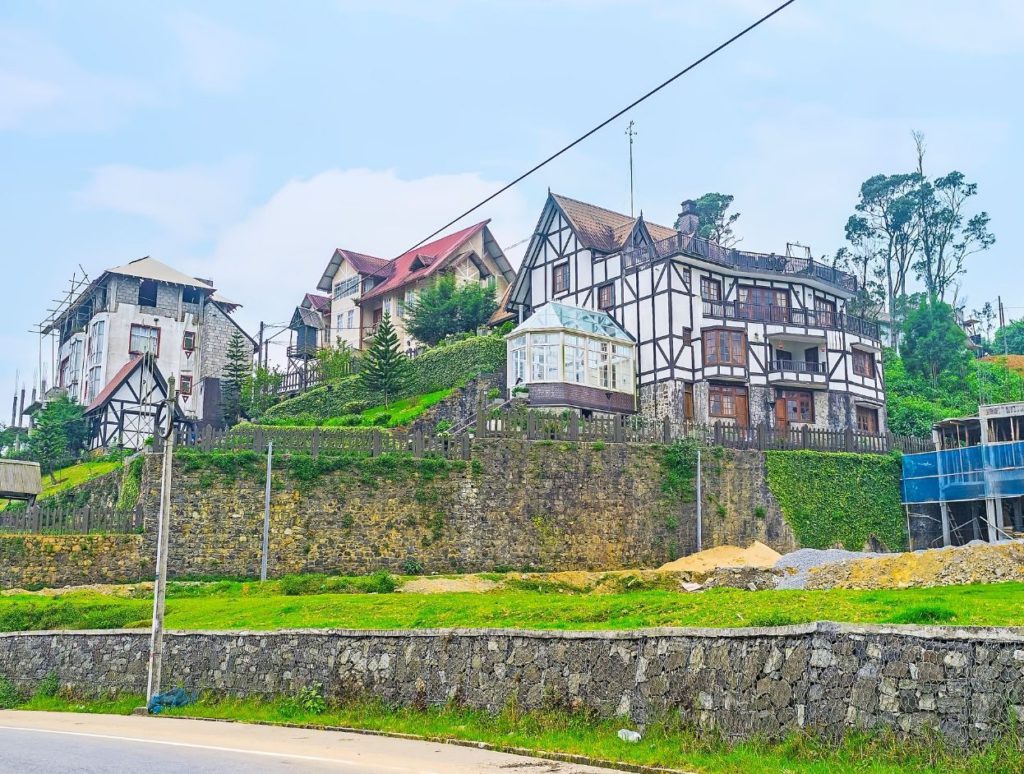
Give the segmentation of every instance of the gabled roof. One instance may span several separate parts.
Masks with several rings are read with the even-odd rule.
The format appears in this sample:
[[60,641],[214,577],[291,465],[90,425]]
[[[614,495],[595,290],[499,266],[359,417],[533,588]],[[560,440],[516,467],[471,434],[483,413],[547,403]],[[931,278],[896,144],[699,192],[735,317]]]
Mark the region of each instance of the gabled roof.
[[[620,250],[641,218],[633,217],[557,194],[551,193],[551,197],[570,223],[583,247],[609,253]],[[656,241],[674,236],[677,232],[673,229],[643,220],[651,237]]]
[[[105,386],[89,405],[84,413],[88,415],[104,407],[120,386],[125,383],[142,364],[145,356],[140,354],[135,356],[124,365]],[[162,395],[166,397],[168,388],[166,380],[154,362],[152,366],[152,372],[156,385]],[[176,400],[175,405],[175,412],[176,418],[184,418],[184,414]]]
[[324,330],[324,323],[322,315],[314,310],[300,306],[296,308],[289,325],[289,329],[296,330],[300,327],[310,327],[319,330]]
[[331,298],[328,296],[324,296],[308,293],[304,295],[302,306],[309,308],[321,313],[331,308]]
[[361,296],[360,302],[380,296],[408,283],[420,280],[432,275],[471,238],[486,228],[489,220],[476,224],[406,252],[389,263],[386,279]]
[[354,269],[358,273],[362,275],[379,273],[389,264],[388,260],[344,249],[338,248],[334,253],[323,273],[320,281],[317,286],[317,290],[331,292],[333,279],[343,260],[347,261]]
[[146,257],[132,261],[122,266],[106,270],[106,274],[128,276],[197,288],[213,293],[215,289],[208,283],[187,275],[150,257]]

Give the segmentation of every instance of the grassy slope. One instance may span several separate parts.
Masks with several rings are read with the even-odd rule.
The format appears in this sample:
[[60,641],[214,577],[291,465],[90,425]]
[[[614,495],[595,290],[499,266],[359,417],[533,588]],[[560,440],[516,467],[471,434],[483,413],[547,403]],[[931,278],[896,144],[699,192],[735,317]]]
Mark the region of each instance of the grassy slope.
[[[167,710],[165,714],[323,727],[347,727],[413,735],[425,738],[482,741],[504,749],[513,748],[584,755],[607,761],[712,772],[831,774],[895,774],[899,772],[997,774],[1019,771],[1020,759],[1013,738],[973,755],[951,753],[935,743],[910,743],[890,735],[852,735],[838,746],[795,734],[782,741],[727,744],[709,735],[701,737],[686,728],[679,718],[651,722],[644,730],[644,739],[633,745],[618,740],[617,729],[629,724],[621,719],[599,719],[562,711],[522,712],[510,707],[496,715],[455,706],[433,707],[423,709],[391,707],[374,700],[354,700],[338,706],[329,706],[322,712],[304,712],[288,699],[266,702],[254,700],[203,700],[193,706]],[[24,709],[129,714],[144,698],[131,696],[93,702],[37,697],[20,706]]]
[[[47,474],[42,476],[43,490],[37,499],[46,499],[64,491],[80,485],[90,480],[114,471],[123,465],[120,461],[104,461],[84,462],[54,471],[56,482]],[[0,509],[9,501],[0,499]]]
[[[652,590],[622,594],[586,595],[525,591],[431,594],[315,594],[304,596],[241,596],[233,591],[213,596],[172,597],[168,600],[166,623],[170,629],[270,629],[301,627],[369,629],[507,627],[533,629],[628,629],[663,626],[737,627],[756,625],[779,625],[820,620],[871,623],[927,623],[1005,626],[1024,625],[1024,609],[1020,605],[1024,583],[879,591],[750,591],[720,588],[696,594]],[[151,603],[144,599],[120,599],[87,592],[74,592],[55,597],[20,595],[0,598],[0,631],[34,630],[52,628],[109,628],[148,625]]]

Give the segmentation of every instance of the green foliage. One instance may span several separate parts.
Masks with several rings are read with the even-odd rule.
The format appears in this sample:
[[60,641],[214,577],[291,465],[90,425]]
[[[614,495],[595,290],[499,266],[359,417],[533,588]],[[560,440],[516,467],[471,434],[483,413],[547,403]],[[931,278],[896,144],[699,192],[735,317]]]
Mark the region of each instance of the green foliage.
[[282,709],[283,716],[289,718],[299,715],[320,715],[327,711],[327,705],[322,684],[317,683],[313,685],[302,688],[292,697],[284,702]]
[[970,359],[965,334],[956,322],[955,313],[950,305],[924,297],[915,308],[911,308],[903,324],[903,341],[901,355],[909,374],[930,379],[933,384],[937,383],[940,374],[963,369]]
[[226,352],[226,361],[221,382],[221,408],[222,418],[229,427],[235,424],[243,417],[243,392],[246,382],[250,378],[252,369],[252,350],[239,330],[235,330],[229,340]]
[[432,347],[448,336],[476,331],[478,327],[485,325],[497,308],[497,302],[494,289],[473,283],[459,285],[451,274],[441,275],[432,285],[420,291],[418,298],[407,311],[406,328],[414,338]]
[[676,441],[665,449],[662,461],[664,476],[662,487],[664,492],[671,495],[682,502],[690,502],[694,500],[695,492],[696,463],[698,443],[693,439],[687,438]]
[[0,710],[5,709],[12,709],[18,706],[22,701],[22,696],[14,684],[4,675],[0,673]]
[[348,577],[344,576],[333,577],[320,574],[292,575],[286,576],[275,582],[276,588],[270,589],[286,596],[300,596],[320,594],[347,593],[393,593],[398,585],[396,579],[387,572],[382,570],[367,576]]
[[[726,214],[734,199],[734,195],[710,192],[701,196],[694,201],[699,221],[697,235],[724,246],[732,246],[737,240],[733,232],[733,226],[742,214],[738,213]],[[680,228],[680,219],[676,218],[675,228]]]
[[949,623],[956,618],[956,612],[947,606],[935,604],[923,604],[910,607],[893,614],[888,622],[900,624],[937,625]]
[[135,508],[138,503],[141,493],[141,484],[145,460],[142,456],[138,456],[130,462],[123,472],[122,481],[115,510],[122,511],[129,511]]
[[[409,373],[402,394],[393,396],[397,398],[426,395],[441,390],[451,390],[482,374],[500,371],[505,368],[506,348],[504,340],[495,336],[479,336],[441,348],[431,349],[411,361],[409,365]],[[263,420],[293,424],[319,424],[328,419],[354,413],[350,404],[354,401],[364,402],[368,406],[381,406],[384,402],[382,393],[369,389],[359,376],[353,375],[306,392],[299,396],[282,402],[268,410]]]
[[400,350],[400,343],[389,314],[385,312],[365,359],[359,378],[367,390],[381,395],[385,407],[402,391],[408,379],[409,369],[409,360]]
[[901,464],[897,455],[826,453],[810,451],[769,451],[765,453],[769,489],[779,503],[784,517],[792,529],[800,546],[823,549],[838,545],[850,550],[861,550],[873,538],[891,550],[903,550],[907,541],[905,520],[901,505],[900,484]]
[[995,354],[1011,354],[1024,355],[1024,320],[1018,320],[996,330],[993,342],[992,349]]
[[36,689],[35,696],[45,698],[52,698],[58,695],[60,688],[60,684],[58,676],[55,672],[50,672],[41,680]]
[[262,416],[267,410],[278,402],[278,390],[283,380],[283,376],[280,372],[257,366],[254,372],[246,377],[242,389],[242,404],[245,415],[254,418]]
[[405,559],[402,564],[402,571],[407,575],[419,575],[423,573],[424,569],[422,564],[417,558],[410,556]]
[[[33,428],[28,437],[29,457],[45,466],[55,464],[69,455],[75,454],[84,448],[88,435],[88,425],[84,417],[84,408],[63,395],[48,402],[46,406],[36,414]],[[51,480],[55,480],[52,473]]]

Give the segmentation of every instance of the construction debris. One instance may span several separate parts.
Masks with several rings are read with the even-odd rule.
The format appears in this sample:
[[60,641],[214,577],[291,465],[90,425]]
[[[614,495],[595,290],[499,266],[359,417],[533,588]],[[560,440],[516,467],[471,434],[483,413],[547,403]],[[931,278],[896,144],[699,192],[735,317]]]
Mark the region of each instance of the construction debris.
[[663,565],[657,570],[661,572],[708,572],[722,568],[748,567],[765,568],[772,568],[781,557],[779,553],[762,543],[755,541],[746,550],[732,545],[722,545],[689,555]]

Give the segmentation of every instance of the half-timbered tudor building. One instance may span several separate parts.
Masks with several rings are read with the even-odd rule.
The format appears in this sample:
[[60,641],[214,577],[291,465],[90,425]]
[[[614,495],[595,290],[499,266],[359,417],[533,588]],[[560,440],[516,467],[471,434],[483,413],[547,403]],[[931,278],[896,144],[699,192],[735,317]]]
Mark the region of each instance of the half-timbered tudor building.
[[175,375],[182,419],[192,425],[221,424],[221,378],[227,362],[228,341],[239,330],[255,350],[255,341],[233,320],[232,313],[239,305],[221,296],[210,282],[189,276],[147,256],[104,272],[41,326],[41,334],[56,336],[55,386],[85,407],[94,422],[93,446],[122,445],[136,449],[138,440],[152,435],[152,422],[145,431],[136,428],[142,415],[152,418],[153,408],[144,408],[146,403],[165,399],[166,376]]
[[516,275],[489,228],[489,221],[484,221],[410,250],[393,259],[383,259],[343,249],[335,251],[317,286],[319,290],[331,293],[331,314],[334,318],[334,342],[344,342],[355,349],[364,349],[375,335],[384,313],[389,311],[404,350],[416,350],[417,344],[405,330],[406,309],[415,301],[420,290],[443,273],[452,273],[459,283],[478,283],[490,288],[500,297]]
[[[636,343],[638,410],[651,418],[711,422],[859,429],[877,433],[885,430],[884,396],[878,324],[846,313],[846,304],[858,290],[855,277],[807,258],[749,252],[724,247],[696,236],[698,225],[694,203],[684,202],[678,230],[662,226],[565,197],[549,194],[506,306],[523,321],[552,301],[607,313]],[[544,369],[529,369],[526,383],[545,381]]]

